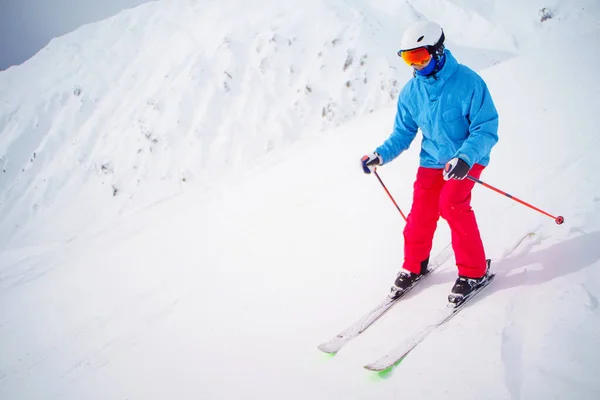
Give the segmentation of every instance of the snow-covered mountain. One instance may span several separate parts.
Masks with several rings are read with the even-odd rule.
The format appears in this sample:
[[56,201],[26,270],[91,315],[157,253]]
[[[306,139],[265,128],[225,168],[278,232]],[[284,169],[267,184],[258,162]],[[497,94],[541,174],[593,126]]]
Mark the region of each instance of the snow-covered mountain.
[[[599,344],[600,240],[598,135],[594,133],[600,117],[594,112],[600,85],[597,76],[600,5],[595,0],[513,1],[440,0],[430,1],[352,0],[342,1],[223,1],[163,0],[141,6],[56,39],[28,62],[0,74],[0,399],[202,398],[437,399],[599,398],[600,388],[594,376]],[[357,159],[380,144],[392,127],[396,94],[412,73],[395,54],[404,27],[417,19],[436,19],[445,29],[448,49],[485,77],[500,114],[500,140],[481,179],[568,220],[563,226],[494,192],[477,187],[473,199],[488,255],[494,259],[498,277],[488,292],[440,332],[432,335],[384,381],[360,368],[420,328],[443,303],[457,272],[452,263],[333,359],[323,359],[315,347],[363,313],[385,294],[402,260],[402,221],[375,179],[361,174]],[[403,210],[408,211],[419,149],[417,145],[379,172]],[[537,238],[514,257],[501,259],[515,241],[530,231]],[[433,250],[445,248],[450,236],[442,223]]]
[[[409,22],[419,18],[437,18],[439,14],[406,2],[390,7],[394,2],[307,1],[300,8],[294,1],[153,1],[100,23],[86,25],[71,34],[56,39],[23,66],[0,74],[0,168],[0,202],[5,211],[0,218],[0,236],[4,244],[22,228],[25,220],[67,212],[77,224],[65,226],[65,232],[88,226],[99,219],[109,220],[117,214],[171,196],[192,181],[205,184],[227,172],[246,169],[253,161],[310,133],[320,132],[393,103],[402,83],[410,77],[410,71],[399,64],[395,51],[402,31]],[[442,2],[447,13],[457,15],[456,25],[447,25],[448,41],[474,68],[482,68],[510,58],[519,49],[514,35],[471,8]],[[484,38],[475,41],[475,31],[484,32]],[[56,173],[67,168],[70,174]],[[52,227],[53,238],[59,228]]]

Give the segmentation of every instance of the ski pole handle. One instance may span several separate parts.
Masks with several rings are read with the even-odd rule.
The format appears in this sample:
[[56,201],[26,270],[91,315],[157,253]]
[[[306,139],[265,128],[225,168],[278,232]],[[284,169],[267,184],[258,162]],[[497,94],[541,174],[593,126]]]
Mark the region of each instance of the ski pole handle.
[[509,194],[486,183],[470,175],[467,175],[467,178],[488,188],[513,200],[534,210],[538,212],[554,219],[556,223],[560,225],[564,223],[564,216],[558,216],[556,217],[532,205]]
[[373,172],[377,178],[387,194],[397,209],[406,223],[407,219],[403,212],[401,210],[383,182],[375,169]]

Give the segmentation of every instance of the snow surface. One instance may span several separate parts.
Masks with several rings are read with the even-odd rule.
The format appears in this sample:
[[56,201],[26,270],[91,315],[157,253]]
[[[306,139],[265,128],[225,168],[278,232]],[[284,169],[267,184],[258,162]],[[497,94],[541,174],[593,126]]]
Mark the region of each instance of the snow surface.
[[[25,64],[0,73],[0,399],[397,399],[600,399],[597,374],[600,351],[600,168],[597,106],[600,86],[597,76],[600,4],[596,0],[512,1],[441,0],[402,2],[387,0],[320,1],[218,1],[173,0],[149,3],[56,39]],[[387,375],[371,374],[361,368],[422,328],[444,304],[457,272],[451,262],[333,358],[315,348],[373,307],[386,293],[402,262],[402,220],[375,178],[362,174],[357,160],[385,140],[392,127],[396,94],[412,73],[395,55],[403,27],[420,18],[436,20],[446,29],[448,49],[485,77],[500,114],[500,140],[481,179],[566,220],[564,225],[482,187],[475,188],[473,201],[488,254],[498,275],[486,292],[445,327],[429,336],[409,357]],[[402,209],[408,212],[418,157],[418,143],[379,173]],[[506,259],[503,254],[528,232],[536,232],[535,239]],[[448,226],[440,222],[433,252],[449,244]],[[540,22],[543,6],[552,11],[553,18]]]

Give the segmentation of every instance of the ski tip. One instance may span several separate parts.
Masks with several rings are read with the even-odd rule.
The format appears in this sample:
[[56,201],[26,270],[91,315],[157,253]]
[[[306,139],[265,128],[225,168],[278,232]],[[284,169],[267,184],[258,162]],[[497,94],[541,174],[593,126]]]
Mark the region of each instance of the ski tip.
[[328,354],[334,355],[337,353],[338,349],[334,349],[328,346],[327,343],[325,343],[320,345],[319,344],[318,349],[321,351]]
[[404,357],[403,358],[397,361],[392,365],[378,365],[375,363],[368,364],[363,366],[363,368],[369,371],[379,374],[379,376],[384,377],[388,375],[403,361]]

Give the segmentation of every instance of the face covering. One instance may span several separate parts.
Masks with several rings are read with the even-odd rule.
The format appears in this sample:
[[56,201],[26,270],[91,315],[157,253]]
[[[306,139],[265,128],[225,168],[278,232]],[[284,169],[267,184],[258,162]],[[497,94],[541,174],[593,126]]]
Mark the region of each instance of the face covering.
[[438,57],[434,57],[430,63],[423,69],[421,71],[417,70],[415,70],[416,74],[423,76],[428,76],[433,74],[434,73],[439,71],[444,66],[445,60],[445,53],[443,53],[442,56]]

